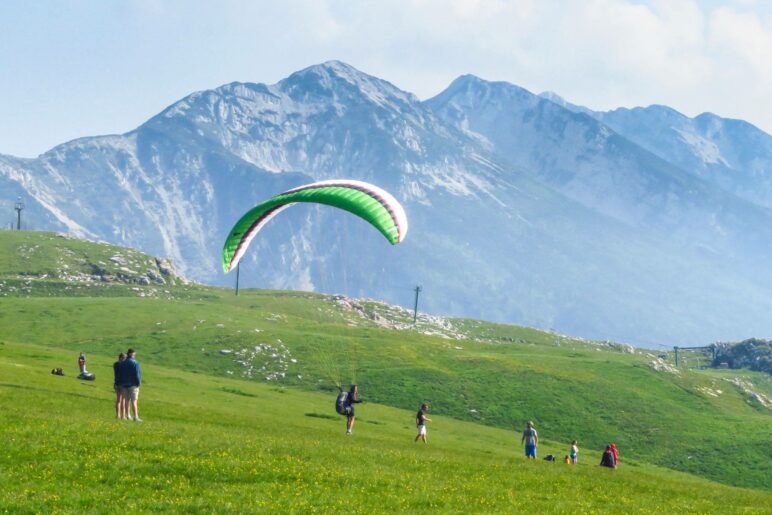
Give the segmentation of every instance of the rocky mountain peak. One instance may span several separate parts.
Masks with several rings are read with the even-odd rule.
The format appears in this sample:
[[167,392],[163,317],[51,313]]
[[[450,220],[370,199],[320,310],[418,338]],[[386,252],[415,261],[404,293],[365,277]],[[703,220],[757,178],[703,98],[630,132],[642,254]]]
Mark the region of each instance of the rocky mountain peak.
[[473,75],[467,74],[457,78],[442,92],[436,96],[426,101],[427,105],[436,110],[451,105],[466,108],[480,108],[494,106],[499,106],[503,104],[532,105],[539,102],[539,98],[527,90],[513,84],[501,81],[488,81]]
[[367,74],[341,61],[327,61],[301,70],[280,81],[276,87],[294,100],[304,102],[324,101],[343,102],[362,102],[375,104],[384,107],[395,104],[419,104],[418,98],[411,94],[398,88],[389,82]]

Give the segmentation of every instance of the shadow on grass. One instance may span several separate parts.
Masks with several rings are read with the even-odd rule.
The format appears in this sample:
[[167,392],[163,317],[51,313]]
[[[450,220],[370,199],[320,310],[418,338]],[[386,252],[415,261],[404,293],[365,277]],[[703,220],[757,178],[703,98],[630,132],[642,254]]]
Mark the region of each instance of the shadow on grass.
[[0,383],[0,387],[17,388],[19,389],[36,390],[36,388],[28,386],[18,385],[19,384]]
[[[0,383],[0,387],[13,388],[30,391],[43,392],[47,394],[63,394],[69,396],[78,397],[92,400],[98,398],[91,395],[87,395],[70,392],[62,392],[60,391],[42,388],[8,383]],[[95,384],[91,384],[80,382],[81,385],[95,387],[97,386]]]
[[342,417],[339,417],[326,414],[322,414],[310,412],[309,413],[305,413],[305,416],[315,418],[334,420],[337,420]]
[[240,390],[235,388],[224,387],[223,386],[222,391],[233,394],[248,397],[258,397],[257,395]]

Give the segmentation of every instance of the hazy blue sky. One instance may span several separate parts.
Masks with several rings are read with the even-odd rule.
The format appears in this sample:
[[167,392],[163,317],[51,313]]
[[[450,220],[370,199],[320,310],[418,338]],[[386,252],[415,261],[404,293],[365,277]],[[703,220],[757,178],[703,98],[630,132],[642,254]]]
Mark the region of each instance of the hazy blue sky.
[[506,80],[536,92],[553,90],[570,101],[596,109],[664,103],[692,116],[704,111],[745,119],[772,133],[772,1],[612,0],[375,0],[198,1],[194,0],[79,1],[1,0],[0,5],[0,153],[31,157],[74,137],[129,131],[168,105],[191,92],[235,81],[272,83],[301,68],[336,58],[425,98],[438,93],[457,76],[468,72],[490,80]]

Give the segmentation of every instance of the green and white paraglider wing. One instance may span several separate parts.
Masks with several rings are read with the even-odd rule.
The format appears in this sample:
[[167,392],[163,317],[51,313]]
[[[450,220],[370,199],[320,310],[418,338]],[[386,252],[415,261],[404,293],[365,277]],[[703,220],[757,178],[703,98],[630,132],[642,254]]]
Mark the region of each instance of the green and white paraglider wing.
[[370,223],[384,235],[391,244],[395,245],[403,241],[407,232],[408,224],[404,209],[391,194],[376,186],[365,182],[350,180],[331,180],[313,183],[295,188],[275,196],[259,204],[249,211],[234,225],[225,242],[222,259],[223,270],[227,273],[234,269],[244,254],[254,236],[264,227],[266,223],[284,209],[298,202],[326,204],[345,210],[360,217]]

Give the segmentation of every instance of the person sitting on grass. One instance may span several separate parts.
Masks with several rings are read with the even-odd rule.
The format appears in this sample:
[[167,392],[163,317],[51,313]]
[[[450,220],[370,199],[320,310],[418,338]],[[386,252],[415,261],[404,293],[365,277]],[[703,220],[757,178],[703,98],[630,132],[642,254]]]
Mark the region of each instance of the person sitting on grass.
[[416,418],[416,423],[418,430],[418,434],[415,438],[414,442],[416,443],[420,438],[424,443],[428,443],[427,438],[426,422],[431,422],[431,420],[425,415],[429,408],[428,404],[423,403],[417,413]]
[[347,419],[347,425],[346,434],[351,436],[355,420],[355,413],[354,404],[363,402],[357,398],[358,390],[356,385],[351,385],[350,390],[345,402],[345,412]]
[[578,448],[577,441],[573,440],[571,444],[570,453],[570,457],[572,465],[573,464],[577,464],[578,462]]
[[525,454],[527,458],[531,458],[535,460],[537,455],[538,437],[537,432],[533,426],[533,422],[528,420],[527,426],[522,435],[521,444],[525,443]]
[[600,466],[605,467],[612,468],[616,469],[616,462],[610,445],[607,445],[601,459]]
[[564,463],[568,464],[572,464],[571,459],[567,454],[564,458]]
[[123,389],[120,385],[121,378],[120,375],[120,365],[126,358],[126,354],[122,352],[118,355],[118,360],[113,364],[114,372],[114,390],[116,394],[116,418],[121,420],[128,419],[127,408],[127,403],[123,393]]

